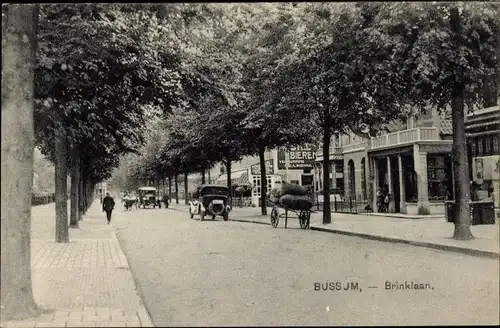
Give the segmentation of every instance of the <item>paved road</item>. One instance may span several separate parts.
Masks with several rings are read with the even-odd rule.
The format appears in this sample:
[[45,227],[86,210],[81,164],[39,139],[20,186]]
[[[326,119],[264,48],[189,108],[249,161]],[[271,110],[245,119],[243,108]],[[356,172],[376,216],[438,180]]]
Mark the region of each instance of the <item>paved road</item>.
[[[119,229],[118,235],[155,326],[290,325],[374,325],[499,324],[499,260],[479,258],[459,254],[312,231],[299,230],[296,221],[287,229],[247,223],[191,220],[184,213],[163,209],[143,209],[117,213],[112,224]],[[406,281],[431,285],[429,290],[385,290],[386,281],[402,284]],[[315,284],[324,284],[329,282],[338,282],[349,290],[315,291]]]

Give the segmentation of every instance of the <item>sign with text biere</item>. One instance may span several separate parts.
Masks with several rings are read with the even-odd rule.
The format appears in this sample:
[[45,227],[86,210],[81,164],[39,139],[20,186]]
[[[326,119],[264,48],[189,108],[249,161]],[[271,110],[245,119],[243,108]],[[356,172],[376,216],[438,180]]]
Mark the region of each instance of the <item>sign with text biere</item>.
[[[269,175],[274,174],[274,163],[273,159],[270,159],[265,161],[266,171],[266,175]],[[251,165],[251,175],[260,175],[261,173],[260,167],[260,163],[256,163],[258,164]]]
[[[304,145],[302,146],[293,147],[288,153],[289,155],[289,162],[288,169],[295,170],[299,170],[311,168],[313,167],[316,156],[317,147],[310,145]],[[278,150],[278,170],[286,170],[286,159],[285,150]]]

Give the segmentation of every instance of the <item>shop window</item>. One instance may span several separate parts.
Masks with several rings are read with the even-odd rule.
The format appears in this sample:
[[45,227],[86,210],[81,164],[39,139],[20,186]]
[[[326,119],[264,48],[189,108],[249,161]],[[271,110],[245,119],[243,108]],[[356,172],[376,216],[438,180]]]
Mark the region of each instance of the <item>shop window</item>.
[[484,150],[483,143],[483,139],[477,139],[477,153],[478,151],[477,155],[480,156],[484,155],[483,154],[483,148]]
[[491,139],[490,138],[486,138],[485,141],[485,145],[484,145],[485,147],[484,152],[485,150],[485,155],[491,155],[491,142],[490,144]]
[[403,164],[404,181],[405,195],[405,202],[418,202],[417,178],[417,174],[414,170],[414,161],[413,156],[402,156]]
[[474,141],[470,143],[471,150],[472,156],[476,156],[477,154],[477,149],[475,140],[472,140]]
[[428,168],[427,172],[428,176],[428,193],[430,201],[443,201],[451,198],[452,192],[452,173],[450,169],[451,165],[451,157],[448,155],[428,155],[428,162],[427,160]]
[[253,184],[254,186],[253,191],[253,195],[256,196],[260,197],[261,196],[260,179],[255,177],[253,179]]

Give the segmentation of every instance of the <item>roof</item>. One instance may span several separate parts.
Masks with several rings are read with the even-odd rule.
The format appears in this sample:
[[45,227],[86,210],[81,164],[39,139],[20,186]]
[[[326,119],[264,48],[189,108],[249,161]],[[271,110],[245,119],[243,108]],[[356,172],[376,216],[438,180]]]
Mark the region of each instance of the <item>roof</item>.
[[452,120],[450,119],[445,118],[441,118],[439,129],[440,134],[443,135],[452,135],[453,133]]
[[141,187],[139,188],[138,189],[138,190],[145,191],[156,191],[157,189],[153,187]]
[[[482,122],[481,125],[498,124],[495,118],[496,114],[499,110],[499,105],[474,111],[467,114],[465,120],[466,128],[467,130],[476,127],[480,125],[472,124],[472,121],[478,121],[483,120],[486,122]],[[439,127],[441,135],[452,135],[453,133],[452,121],[451,114],[451,110],[444,112],[440,117],[440,125]],[[493,114],[489,116],[487,114]]]

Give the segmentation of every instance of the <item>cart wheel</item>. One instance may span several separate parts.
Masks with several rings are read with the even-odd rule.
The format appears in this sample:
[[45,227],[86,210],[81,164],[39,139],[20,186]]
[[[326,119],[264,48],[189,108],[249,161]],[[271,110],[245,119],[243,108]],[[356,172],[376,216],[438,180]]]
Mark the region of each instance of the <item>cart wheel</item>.
[[205,213],[203,212],[201,212],[200,217],[200,221],[203,221],[205,216]]
[[271,212],[271,223],[272,227],[277,228],[279,221],[279,216],[278,209],[275,207],[274,206]]
[[301,211],[299,216],[299,220],[300,226],[302,229],[306,229],[308,226],[308,213],[304,211]]

